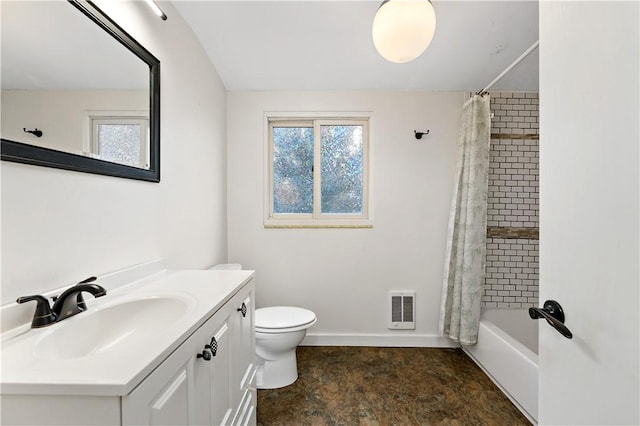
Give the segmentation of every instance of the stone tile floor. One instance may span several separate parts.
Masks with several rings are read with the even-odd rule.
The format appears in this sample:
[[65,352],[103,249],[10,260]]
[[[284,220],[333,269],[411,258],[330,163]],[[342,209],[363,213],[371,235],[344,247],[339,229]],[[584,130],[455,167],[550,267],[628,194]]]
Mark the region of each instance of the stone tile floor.
[[257,425],[523,425],[530,425],[528,421],[461,349],[422,348],[326,347],[300,347],[297,349],[299,377],[295,383],[287,387],[274,390],[258,390]]

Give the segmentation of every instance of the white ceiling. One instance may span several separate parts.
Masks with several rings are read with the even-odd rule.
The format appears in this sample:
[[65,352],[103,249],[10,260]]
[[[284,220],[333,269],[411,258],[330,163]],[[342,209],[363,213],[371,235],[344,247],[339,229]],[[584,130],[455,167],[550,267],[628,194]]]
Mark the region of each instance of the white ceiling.
[[[172,0],[175,6],[200,40],[228,90],[332,90],[389,89],[410,90],[477,91],[483,88],[534,43],[538,40],[538,1],[476,1],[432,0],[437,17],[437,28],[432,44],[421,57],[407,64],[396,64],[386,61],[376,52],[371,37],[371,25],[380,1],[325,0],[259,1],[211,1]],[[536,50],[495,85],[492,90],[538,91],[538,55]]]

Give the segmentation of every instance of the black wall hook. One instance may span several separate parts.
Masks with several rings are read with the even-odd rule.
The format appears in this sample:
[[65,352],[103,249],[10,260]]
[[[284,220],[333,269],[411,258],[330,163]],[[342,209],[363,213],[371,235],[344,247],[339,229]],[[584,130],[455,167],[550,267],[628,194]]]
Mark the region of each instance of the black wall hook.
[[42,131],[37,129],[37,128],[34,130],[26,130],[26,128],[23,128],[23,130],[24,132],[32,134],[37,137],[42,137],[43,133]]
[[418,132],[415,130],[414,129],[414,134],[416,139],[419,140],[421,139],[423,135],[428,135],[430,131],[428,130],[425,132]]

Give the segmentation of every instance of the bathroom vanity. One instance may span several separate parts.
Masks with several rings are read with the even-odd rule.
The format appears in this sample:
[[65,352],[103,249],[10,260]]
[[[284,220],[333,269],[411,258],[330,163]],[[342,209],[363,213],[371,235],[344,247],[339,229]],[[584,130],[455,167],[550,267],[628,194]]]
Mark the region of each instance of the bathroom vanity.
[[87,298],[88,310],[47,328],[33,329],[26,326],[9,336],[3,336],[1,396],[3,424],[127,425],[256,424],[254,308],[254,273],[250,271],[178,271],[164,270],[123,286],[108,290],[108,295],[99,299]]

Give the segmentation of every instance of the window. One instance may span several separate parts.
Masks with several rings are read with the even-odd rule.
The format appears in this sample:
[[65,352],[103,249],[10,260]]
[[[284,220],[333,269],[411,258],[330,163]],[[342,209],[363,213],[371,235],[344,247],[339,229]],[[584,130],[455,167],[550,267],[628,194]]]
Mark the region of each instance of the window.
[[268,117],[269,141],[267,214],[265,225],[269,227],[370,227],[368,175],[368,119],[293,119]]
[[95,111],[86,115],[87,121],[87,127],[84,148],[86,155],[103,160],[116,163],[145,169],[149,169],[149,143],[148,136],[149,120],[147,116],[141,116],[140,112],[123,112]]

